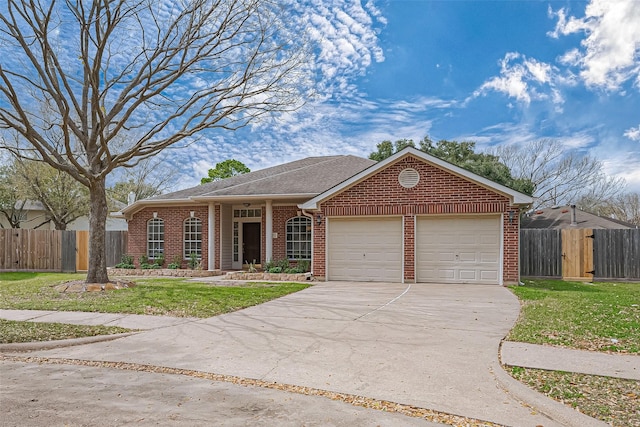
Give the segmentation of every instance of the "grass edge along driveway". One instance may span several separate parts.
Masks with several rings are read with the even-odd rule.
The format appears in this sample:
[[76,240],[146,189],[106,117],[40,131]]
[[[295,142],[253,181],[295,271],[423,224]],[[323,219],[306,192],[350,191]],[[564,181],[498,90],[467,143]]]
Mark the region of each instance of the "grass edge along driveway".
[[[565,282],[560,280],[524,280],[525,285],[510,288],[520,300],[522,307],[520,316],[506,340],[559,346],[577,349],[628,354],[639,354],[640,344],[640,283],[617,282],[597,283]],[[515,367],[508,367],[507,371],[515,378],[539,392],[614,426],[640,426],[640,382],[636,381],[590,375]]]

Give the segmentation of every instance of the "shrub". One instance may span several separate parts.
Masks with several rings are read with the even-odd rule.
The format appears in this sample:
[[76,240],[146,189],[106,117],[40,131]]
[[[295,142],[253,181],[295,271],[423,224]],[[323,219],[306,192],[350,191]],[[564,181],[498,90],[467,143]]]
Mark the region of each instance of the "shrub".
[[177,269],[181,268],[181,260],[179,255],[176,255],[172,257],[172,262],[167,265],[167,268],[172,269]]
[[154,264],[158,266],[158,268],[162,268],[165,262],[165,258],[163,254],[159,254],[154,260]]
[[189,268],[193,270],[202,268],[201,267],[201,262],[197,254],[193,252],[191,254],[190,252],[188,264]]
[[308,260],[300,260],[298,263],[298,268],[302,274],[310,271],[310,261]]
[[270,268],[266,268],[266,271],[269,273],[282,273],[282,268],[278,266],[271,266]]
[[133,257],[127,254],[123,254],[121,257],[121,262],[115,265],[116,268],[130,269],[134,269],[135,267],[133,263]]

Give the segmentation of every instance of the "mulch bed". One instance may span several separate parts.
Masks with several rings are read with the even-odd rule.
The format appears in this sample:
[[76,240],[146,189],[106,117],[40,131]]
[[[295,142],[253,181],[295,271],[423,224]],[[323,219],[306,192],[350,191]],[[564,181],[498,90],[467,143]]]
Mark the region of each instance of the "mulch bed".
[[88,283],[86,281],[82,280],[71,281],[53,286],[54,289],[62,293],[71,293],[94,292],[99,292],[131,288],[135,286],[135,283],[127,280],[115,279],[106,284]]

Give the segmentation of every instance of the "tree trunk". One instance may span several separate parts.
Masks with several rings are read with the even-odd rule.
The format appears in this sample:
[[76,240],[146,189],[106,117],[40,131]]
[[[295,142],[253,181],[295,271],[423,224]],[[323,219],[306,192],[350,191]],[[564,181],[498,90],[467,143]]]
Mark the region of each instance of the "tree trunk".
[[105,243],[106,233],[106,220],[108,212],[105,179],[104,178],[92,182],[90,188],[89,239],[89,262],[87,278],[87,283],[94,283],[103,284],[109,282],[106,264],[106,247]]

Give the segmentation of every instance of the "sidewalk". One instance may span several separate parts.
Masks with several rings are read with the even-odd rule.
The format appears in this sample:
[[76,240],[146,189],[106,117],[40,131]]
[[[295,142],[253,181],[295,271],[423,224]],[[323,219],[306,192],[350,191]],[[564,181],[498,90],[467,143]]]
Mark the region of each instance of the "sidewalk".
[[640,381],[640,355],[611,354],[541,345],[504,341],[501,347],[501,362],[506,365],[557,371],[562,371],[629,379]]
[[[501,362],[506,365],[548,370],[572,372],[636,380],[640,381],[640,355],[625,355],[611,354],[516,342],[504,341],[501,346],[500,355]],[[164,316],[55,311],[27,310],[6,310],[0,309],[0,319],[37,322],[62,323],[81,325],[94,325],[117,326],[130,329],[143,330],[149,330],[169,327],[201,320],[197,318],[183,318]],[[49,344],[45,342],[40,344],[41,348],[46,348]],[[94,342],[101,337],[92,337]],[[1,352],[4,344],[0,344]]]
[[141,330],[148,330],[169,327],[200,320],[202,319],[197,318],[143,315],[129,314],[59,311],[33,310],[8,310],[0,309],[0,319],[19,321],[41,322],[48,323],[63,323],[79,325],[88,325],[93,326],[98,325],[122,327],[123,328]]

